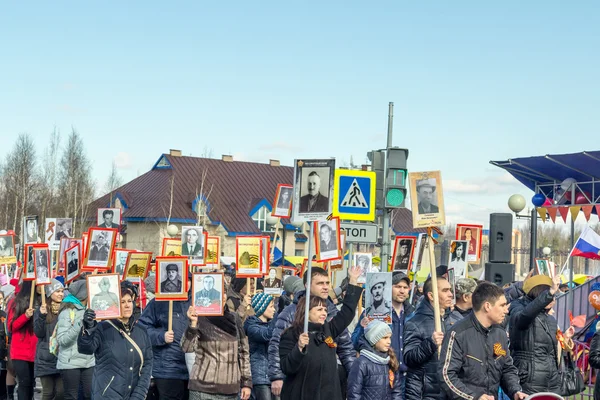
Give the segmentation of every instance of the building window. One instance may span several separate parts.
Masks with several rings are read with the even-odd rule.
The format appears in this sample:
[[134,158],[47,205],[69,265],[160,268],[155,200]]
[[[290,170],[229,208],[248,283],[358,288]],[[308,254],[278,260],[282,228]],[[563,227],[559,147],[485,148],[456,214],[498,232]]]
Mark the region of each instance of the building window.
[[252,216],[253,221],[256,223],[260,231],[268,231],[270,230],[272,226],[268,224],[267,225],[266,218],[269,212],[267,208],[263,206]]
[[300,250],[296,249],[295,251],[295,255],[296,257],[300,257],[304,256],[304,250]]

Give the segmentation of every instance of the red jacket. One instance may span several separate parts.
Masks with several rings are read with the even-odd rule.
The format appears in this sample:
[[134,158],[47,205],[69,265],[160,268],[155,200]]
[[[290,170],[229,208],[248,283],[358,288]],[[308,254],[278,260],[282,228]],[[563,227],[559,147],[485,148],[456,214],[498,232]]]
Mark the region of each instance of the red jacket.
[[8,316],[7,325],[8,329],[11,334],[10,349],[10,358],[13,360],[22,360],[31,362],[35,361],[36,348],[38,339],[31,328],[31,330],[24,328],[27,323],[30,319],[24,314],[13,321],[14,308],[11,302],[8,306]]

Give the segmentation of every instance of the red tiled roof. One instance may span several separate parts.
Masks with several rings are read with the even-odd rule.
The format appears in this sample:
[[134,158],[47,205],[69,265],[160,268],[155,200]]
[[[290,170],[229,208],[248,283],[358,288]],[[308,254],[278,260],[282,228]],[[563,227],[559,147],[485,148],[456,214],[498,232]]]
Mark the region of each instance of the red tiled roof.
[[[172,168],[168,169],[155,168],[124,185],[115,191],[123,196],[128,208],[123,211],[123,218],[137,220],[142,218],[166,220],[169,213],[171,177],[173,180],[173,205],[171,215],[171,221],[184,223],[194,221],[197,217],[192,208],[192,204],[197,195],[202,194],[207,198],[208,216],[212,223],[221,223],[228,232],[261,233],[249,214],[252,209],[264,199],[271,205],[278,184],[293,184],[293,167],[245,162],[234,162],[212,159],[182,156],[180,157],[164,154]],[[105,195],[92,203],[91,208],[106,207],[109,201],[109,195]],[[203,173],[206,177],[202,183]]]

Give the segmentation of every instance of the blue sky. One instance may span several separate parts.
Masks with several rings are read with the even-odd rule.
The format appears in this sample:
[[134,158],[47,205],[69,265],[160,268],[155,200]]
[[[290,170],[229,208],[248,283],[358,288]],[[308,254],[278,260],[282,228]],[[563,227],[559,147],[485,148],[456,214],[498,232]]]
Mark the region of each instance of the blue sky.
[[[187,155],[201,155],[206,147],[216,155],[233,154],[235,159],[262,162],[275,158],[290,166],[294,158],[335,157],[339,160],[364,162],[366,151],[385,146],[388,101],[395,102],[394,145],[410,148],[409,170],[442,170],[449,221],[488,223],[489,212],[507,212],[506,199],[514,192],[533,195],[488,162],[522,156],[594,150],[600,124],[600,54],[600,29],[598,23],[599,3],[591,0],[565,4],[559,1],[445,2],[408,2],[399,0],[372,2],[345,1],[259,2],[150,1],[50,2],[5,4],[0,14],[2,59],[0,133],[3,139],[28,131],[43,148],[54,125],[66,135],[72,125],[83,135],[97,181],[104,181],[115,158],[126,181],[148,170],[163,152],[175,147]],[[1,147],[0,157],[11,148]]]

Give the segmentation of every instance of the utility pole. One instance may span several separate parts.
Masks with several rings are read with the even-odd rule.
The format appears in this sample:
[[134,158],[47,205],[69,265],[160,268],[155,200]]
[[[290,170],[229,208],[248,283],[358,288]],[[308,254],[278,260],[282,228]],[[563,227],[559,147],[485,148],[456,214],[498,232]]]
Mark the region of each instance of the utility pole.
[[[390,255],[390,233],[389,229],[390,225],[390,215],[391,211],[387,207],[383,207],[383,226],[382,233],[381,262],[381,272],[388,272],[388,263]],[[394,103],[389,101],[388,122],[386,153],[389,153],[389,150],[392,146],[393,118],[393,113]],[[384,170],[387,170],[387,156],[386,158]],[[387,186],[387,179],[384,179],[384,185]],[[386,193],[386,188],[384,187],[384,193]]]

